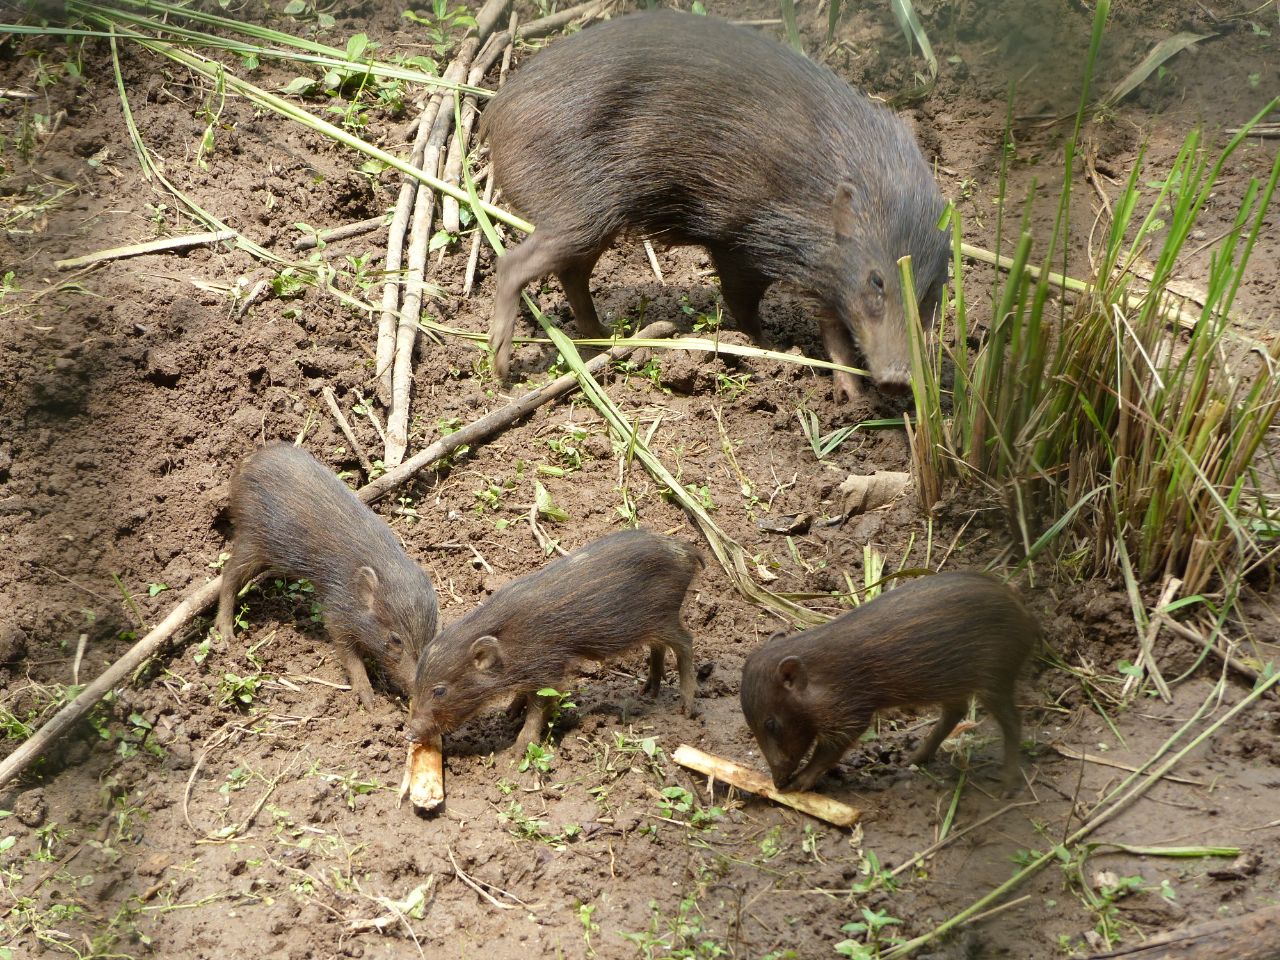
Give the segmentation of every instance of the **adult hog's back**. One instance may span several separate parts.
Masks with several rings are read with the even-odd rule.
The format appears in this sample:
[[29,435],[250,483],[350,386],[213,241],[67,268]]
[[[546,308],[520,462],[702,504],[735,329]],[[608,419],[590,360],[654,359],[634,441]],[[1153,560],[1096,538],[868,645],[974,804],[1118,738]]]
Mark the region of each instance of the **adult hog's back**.
[[[538,227],[533,236],[499,261],[497,298],[491,338],[497,373],[506,376],[521,288],[541,275],[558,274],[583,333],[602,333],[586,284],[599,255],[624,228],[671,244],[701,244],[712,254],[730,311],[747,334],[759,337],[758,308],[763,291],[775,280],[789,281],[815,300],[827,349],[838,363],[853,364],[857,342],[879,386],[899,391],[908,384],[909,349],[896,261],[911,253],[924,323],[931,323],[947,266],[948,242],[936,225],[945,203],[917,146],[902,121],[826,69],[765,36],[714,18],[662,10],[621,17],[552,44],[525,64],[483,111],[481,130],[489,143],[496,178],[507,200]],[[848,376],[837,378],[838,389],[852,396],[856,389]]]

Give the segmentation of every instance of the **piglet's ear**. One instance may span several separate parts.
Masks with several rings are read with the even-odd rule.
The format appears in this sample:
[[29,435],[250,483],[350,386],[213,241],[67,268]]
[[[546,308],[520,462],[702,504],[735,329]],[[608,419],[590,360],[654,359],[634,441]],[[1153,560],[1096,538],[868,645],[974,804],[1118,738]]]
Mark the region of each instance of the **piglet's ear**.
[[852,185],[846,182],[841,184],[837,187],[832,209],[834,233],[839,240],[851,240],[855,235],[857,226],[853,200],[854,194]]
[[489,635],[476,638],[471,647],[471,653],[476,670],[483,672],[491,672],[501,670],[503,665],[500,644],[496,637]]
[[379,584],[379,578],[373,568],[368,566],[362,566],[355,572],[355,591],[362,604],[371,609],[375,606]]
[[355,571],[354,586],[355,593],[360,602],[379,623],[385,624],[385,608],[380,595],[380,580],[375,570],[368,566],[362,566]]
[[779,662],[777,668],[778,679],[784,688],[793,693],[801,693],[807,685],[807,672],[802,661],[795,655],[786,657]]

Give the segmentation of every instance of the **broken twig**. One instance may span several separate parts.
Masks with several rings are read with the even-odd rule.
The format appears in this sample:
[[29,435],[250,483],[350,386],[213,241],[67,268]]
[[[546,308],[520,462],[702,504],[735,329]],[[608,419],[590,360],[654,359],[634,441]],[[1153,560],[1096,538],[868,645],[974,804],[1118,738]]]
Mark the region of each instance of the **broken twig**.
[[212,244],[233,239],[239,234],[233,230],[222,230],[177,237],[172,237],[99,251],[78,257],[55,261],[55,266],[60,270],[69,270],[97,263],[154,253],[188,249],[192,247]]
[[[357,494],[366,503],[374,502],[432,463],[451,453],[460,446],[472,444],[523,417],[539,406],[575,388],[579,384],[573,373],[568,373],[512,402],[489,413],[463,428],[439,439],[417,454],[362,488]],[[610,363],[626,356],[635,348],[624,339],[611,349],[588,362],[585,367],[594,376]],[[669,322],[661,321],[642,328],[633,339],[651,339],[670,337],[676,329]]]
[[371,232],[390,223],[389,217],[384,214],[371,218],[320,230],[294,241],[293,249],[299,252],[312,249],[323,243],[334,242]]
[[331,387],[325,386],[321,392],[325,401],[341,432],[350,444],[362,467],[367,477],[371,478],[373,473],[372,463],[354,433],[337,402]]
[[860,810],[821,794],[810,792],[782,792],[775,789],[770,779],[759,773],[728,760],[706,753],[686,744],[681,744],[672,756],[676,763],[745,791],[754,793],[840,827],[852,826],[861,816]]

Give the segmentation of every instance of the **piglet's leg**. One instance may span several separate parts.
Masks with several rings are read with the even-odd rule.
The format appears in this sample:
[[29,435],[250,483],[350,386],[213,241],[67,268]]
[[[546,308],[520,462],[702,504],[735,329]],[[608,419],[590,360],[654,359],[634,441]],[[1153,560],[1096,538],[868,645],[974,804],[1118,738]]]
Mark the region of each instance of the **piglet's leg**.
[[1012,796],[1020,785],[1020,775],[1021,720],[1013,699],[1013,694],[1010,690],[1007,695],[1001,696],[983,697],[983,704],[995,717],[1001,727],[1004,738],[1004,751],[1002,771],[1004,796]]
[[340,660],[343,665],[350,680],[352,688],[367,711],[373,711],[375,704],[374,696],[363,661],[351,640],[345,637],[337,637],[335,641]]
[[516,694],[505,709],[505,715],[510,720],[514,720],[524,712],[527,702],[527,698],[525,694]]
[[689,717],[694,717],[698,712],[694,702],[696,685],[692,651],[693,637],[680,625],[673,631],[668,643],[676,657],[681,695],[683,713]]
[[529,744],[540,740],[546,725],[551,704],[549,699],[540,698],[534,691],[525,695],[526,711],[525,721],[517,738],[515,746],[518,754],[524,754]]
[[927,738],[910,757],[908,763],[918,765],[923,765],[931,759],[940,745],[955,728],[964,716],[965,705],[961,703],[944,705],[942,716]]
[[647,679],[641,694],[648,697],[656,697],[660,690],[664,664],[665,652],[665,645],[659,641],[655,641],[650,644],[649,651],[649,666]]
[[238,593],[245,583],[262,570],[263,566],[258,561],[251,546],[246,541],[235,545],[231,557],[224,566],[216,622],[216,628],[224,641],[231,641],[233,633]]

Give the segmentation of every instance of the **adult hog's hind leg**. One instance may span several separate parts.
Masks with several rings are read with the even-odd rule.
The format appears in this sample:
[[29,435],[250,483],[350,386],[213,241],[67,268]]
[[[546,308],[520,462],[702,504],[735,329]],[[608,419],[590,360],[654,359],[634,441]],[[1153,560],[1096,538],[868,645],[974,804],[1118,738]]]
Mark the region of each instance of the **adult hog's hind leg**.
[[589,281],[598,257],[598,253],[575,261],[569,266],[557,270],[557,277],[563,287],[581,337],[601,339],[609,336],[609,331],[600,323],[589,288]]

